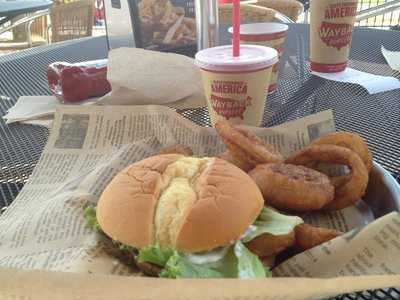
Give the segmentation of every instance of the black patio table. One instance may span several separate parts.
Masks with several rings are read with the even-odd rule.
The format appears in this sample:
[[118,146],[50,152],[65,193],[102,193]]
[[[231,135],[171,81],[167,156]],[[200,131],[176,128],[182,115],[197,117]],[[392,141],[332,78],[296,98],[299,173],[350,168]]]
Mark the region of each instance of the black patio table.
[[22,14],[30,13],[46,9],[50,7],[54,2],[47,0],[8,0],[6,1],[0,1],[0,26],[18,16]]
[[[329,81],[310,74],[308,67],[308,38],[309,26],[304,24],[291,24],[282,60],[278,91],[268,97],[268,106],[265,112],[263,126],[271,126],[328,109],[333,109],[337,129],[357,132],[367,140],[376,160],[397,178],[400,172],[400,89],[370,96],[364,88],[351,84]],[[4,96],[0,101],[0,117],[6,112],[21,95],[40,95],[49,94],[46,76],[46,68],[48,64],[57,61],[75,62],[105,58],[108,52],[106,37],[98,37],[60,43],[53,45],[31,49],[14,54],[0,57],[0,95]],[[42,127],[16,124],[7,125],[0,118],[0,207],[9,205],[16,196],[31,173],[39,158],[48,136],[48,130]],[[349,66],[356,69],[380,75],[391,75],[400,79],[400,73],[391,70],[385,61],[380,51],[382,44],[389,50],[400,51],[400,32],[374,29],[356,28],[354,33],[352,50],[350,56]],[[400,292],[396,288],[385,291],[371,291],[342,296],[337,299],[400,299]],[[210,125],[206,108],[199,109],[178,111],[184,116],[201,125]],[[226,44],[231,42],[225,28],[221,28],[221,43]]]

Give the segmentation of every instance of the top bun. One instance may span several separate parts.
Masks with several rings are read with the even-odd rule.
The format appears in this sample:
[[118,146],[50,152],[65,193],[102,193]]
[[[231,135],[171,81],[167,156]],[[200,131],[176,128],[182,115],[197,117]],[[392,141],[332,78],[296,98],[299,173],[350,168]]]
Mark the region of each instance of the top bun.
[[103,231],[112,238],[122,243],[139,249],[149,245],[159,244],[163,247],[169,247],[182,252],[192,253],[211,250],[220,246],[224,246],[238,239],[255,220],[261,211],[264,201],[261,193],[252,179],[240,169],[225,161],[217,158],[197,158],[174,154],[154,156],[135,163],[121,171],[110,183],[104,191],[99,200],[97,208],[97,219]]

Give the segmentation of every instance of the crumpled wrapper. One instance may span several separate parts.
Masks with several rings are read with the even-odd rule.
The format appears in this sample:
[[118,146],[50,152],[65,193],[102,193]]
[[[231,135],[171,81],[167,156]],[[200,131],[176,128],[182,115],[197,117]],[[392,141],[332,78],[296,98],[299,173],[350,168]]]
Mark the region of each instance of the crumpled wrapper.
[[171,53],[166,53],[135,48],[120,48],[110,51],[108,63],[108,79],[112,87],[112,91],[101,99],[99,100],[98,104],[117,105],[135,105],[152,104],[167,105],[178,109],[202,107],[206,105],[206,100],[204,95],[200,72],[193,59],[182,55]]

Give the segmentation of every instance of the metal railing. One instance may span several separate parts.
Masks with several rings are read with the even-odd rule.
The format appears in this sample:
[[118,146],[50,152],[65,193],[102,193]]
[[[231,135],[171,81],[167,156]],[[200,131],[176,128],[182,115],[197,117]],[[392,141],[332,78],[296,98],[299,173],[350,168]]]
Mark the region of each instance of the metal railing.
[[27,14],[23,17],[13,22],[8,22],[8,24],[6,23],[2,26],[0,26],[0,34],[9,31],[18,26],[23,25],[25,26],[25,28],[27,39],[28,47],[32,47],[33,45],[31,30],[31,27],[33,23],[37,18],[45,16],[49,14],[50,10],[49,9],[45,9],[43,10],[38,11],[28,14]]
[[355,26],[376,27],[387,28],[400,27],[400,0],[359,0],[357,21]]

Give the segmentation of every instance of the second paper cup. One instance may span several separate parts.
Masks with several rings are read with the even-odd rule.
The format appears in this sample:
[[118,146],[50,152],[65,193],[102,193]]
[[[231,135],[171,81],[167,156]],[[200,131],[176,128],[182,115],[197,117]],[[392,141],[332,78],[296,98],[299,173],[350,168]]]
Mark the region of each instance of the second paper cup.
[[[240,44],[248,44],[265,46],[274,48],[278,51],[279,61],[283,53],[284,49],[283,47],[289,26],[284,24],[278,23],[251,23],[249,24],[244,24],[240,26]],[[273,66],[269,87],[268,88],[268,93],[270,94],[276,91],[277,87],[279,72],[279,62]],[[231,27],[227,30],[232,34],[233,28]]]
[[228,120],[235,124],[243,124],[255,126],[261,125],[266,103],[267,91],[273,66],[278,62],[278,53],[275,49],[268,47],[252,45],[242,45],[240,50],[241,52],[239,57],[232,57],[232,46],[223,46],[205,49],[196,53],[196,63],[200,68],[211,121],[213,126],[220,120]]

